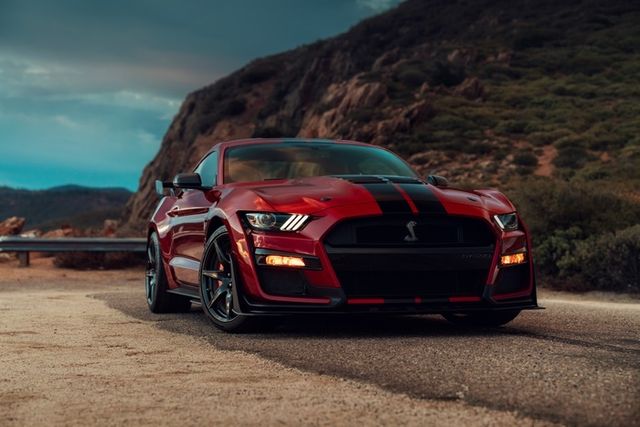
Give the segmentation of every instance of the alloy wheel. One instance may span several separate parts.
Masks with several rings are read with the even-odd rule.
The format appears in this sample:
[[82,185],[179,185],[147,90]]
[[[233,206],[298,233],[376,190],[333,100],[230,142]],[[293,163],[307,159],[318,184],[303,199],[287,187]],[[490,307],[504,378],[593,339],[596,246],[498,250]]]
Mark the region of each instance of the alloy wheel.
[[224,323],[232,321],[237,315],[233,310],[233,287],[235,282],[232,264],[230,240],[227,232],[217,236],[210,246],[207,249],[203,262],[203,268],[201,272],[203,308],[214,318],[218,321]]
[[150,243],[147,248],[147,265],[145,275],[145,286],[147,301],[149,305],[153,304],[158,281],[157,274],[157,267],[155,246]]

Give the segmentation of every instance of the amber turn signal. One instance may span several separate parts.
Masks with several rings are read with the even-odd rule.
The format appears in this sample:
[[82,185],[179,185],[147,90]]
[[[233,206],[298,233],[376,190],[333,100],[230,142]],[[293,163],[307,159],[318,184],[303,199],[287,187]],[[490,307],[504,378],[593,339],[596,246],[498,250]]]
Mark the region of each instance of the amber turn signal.
[[526,262],[526,254],[523,252],[519,253],[518,253],[506,255],[502,255],[501,258],[501,265],[504,266],[514,265],[521,264]]
[[272,266],[289,267],[305,267],[305,263],[303,258],[297,257],[286,256],[276,255],[269,255],[265,257],[265,261],[266,265]]

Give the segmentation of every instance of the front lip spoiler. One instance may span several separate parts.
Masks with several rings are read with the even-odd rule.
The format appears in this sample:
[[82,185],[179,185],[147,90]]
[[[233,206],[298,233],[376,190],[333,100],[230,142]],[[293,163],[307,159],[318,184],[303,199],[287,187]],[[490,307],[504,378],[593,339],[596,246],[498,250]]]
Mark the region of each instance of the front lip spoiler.
[[531,299],[521,300],[502,303],[495,303],[485,299],[479,302],[469,303],[453,303],[435,299],[424,301],[418,304],[409,304],[405,302],[395,302],[390,298],[382,304],[370,304],[346,305],[346,299],[332,298],[332,303],[325,305],[307,305],[293,304],[289,305],[259,304],[251,303],[244,298],[242,315],[249,316],[257,316],[270,315],[279,316],[283,315],[348,314],[416,314],[439,314],[453,312],[459,313],[464,312],[512,310],[538,310],[545,309]]

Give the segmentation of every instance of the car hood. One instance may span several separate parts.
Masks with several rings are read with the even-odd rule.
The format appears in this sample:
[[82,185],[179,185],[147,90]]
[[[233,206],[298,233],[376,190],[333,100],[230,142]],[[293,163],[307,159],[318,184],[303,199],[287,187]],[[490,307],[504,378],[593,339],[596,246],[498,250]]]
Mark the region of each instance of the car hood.
[[[314,214],[324,210],[348,205],[363,204],[376,204],[382,200],[404,202],[407,198],[411,199],[413,196],[404,191],[397,191],[399,187],[411,190],[419,188],[420,192],[433,194],[434,203],[440,203],[446,212],[453,212],[463,209],[477,209],[486,210],[496,213],[505,213],[515,211],[514,207],[502,193],[489,189],[485,190],[467,191],[451,188],[439,188],[416,179],[403,177],[365,176],[358,175],[335,177],[328,176],[263,182],[250,184],[237,184],[236,189],[250,190],[258,196],[257,205],[271,207],[274,211],[307,214]],[[372,191],[373,188],[383,191]]]

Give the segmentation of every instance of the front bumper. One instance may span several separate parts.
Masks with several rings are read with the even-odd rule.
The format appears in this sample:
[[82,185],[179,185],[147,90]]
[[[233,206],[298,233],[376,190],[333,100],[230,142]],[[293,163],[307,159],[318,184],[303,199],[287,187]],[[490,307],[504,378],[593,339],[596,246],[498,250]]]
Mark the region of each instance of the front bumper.
[[[269,234],[248,232],[246,236],[248,261],[245,266],[243,285],[249,282],[249,288],[242,292],[236,311],[246,315],[325,313],[435,313],[538,308],[531,259],[524,264],[502,268],[496,265],[501,253],[529,243],[523,231],[492,237],[489,245],[442,247],[350,247],[328,239],[300,234]],[[258,257],[270,252],[300,256],[313,261],[314,268],[304,269],[266,267],[257,263]]]

